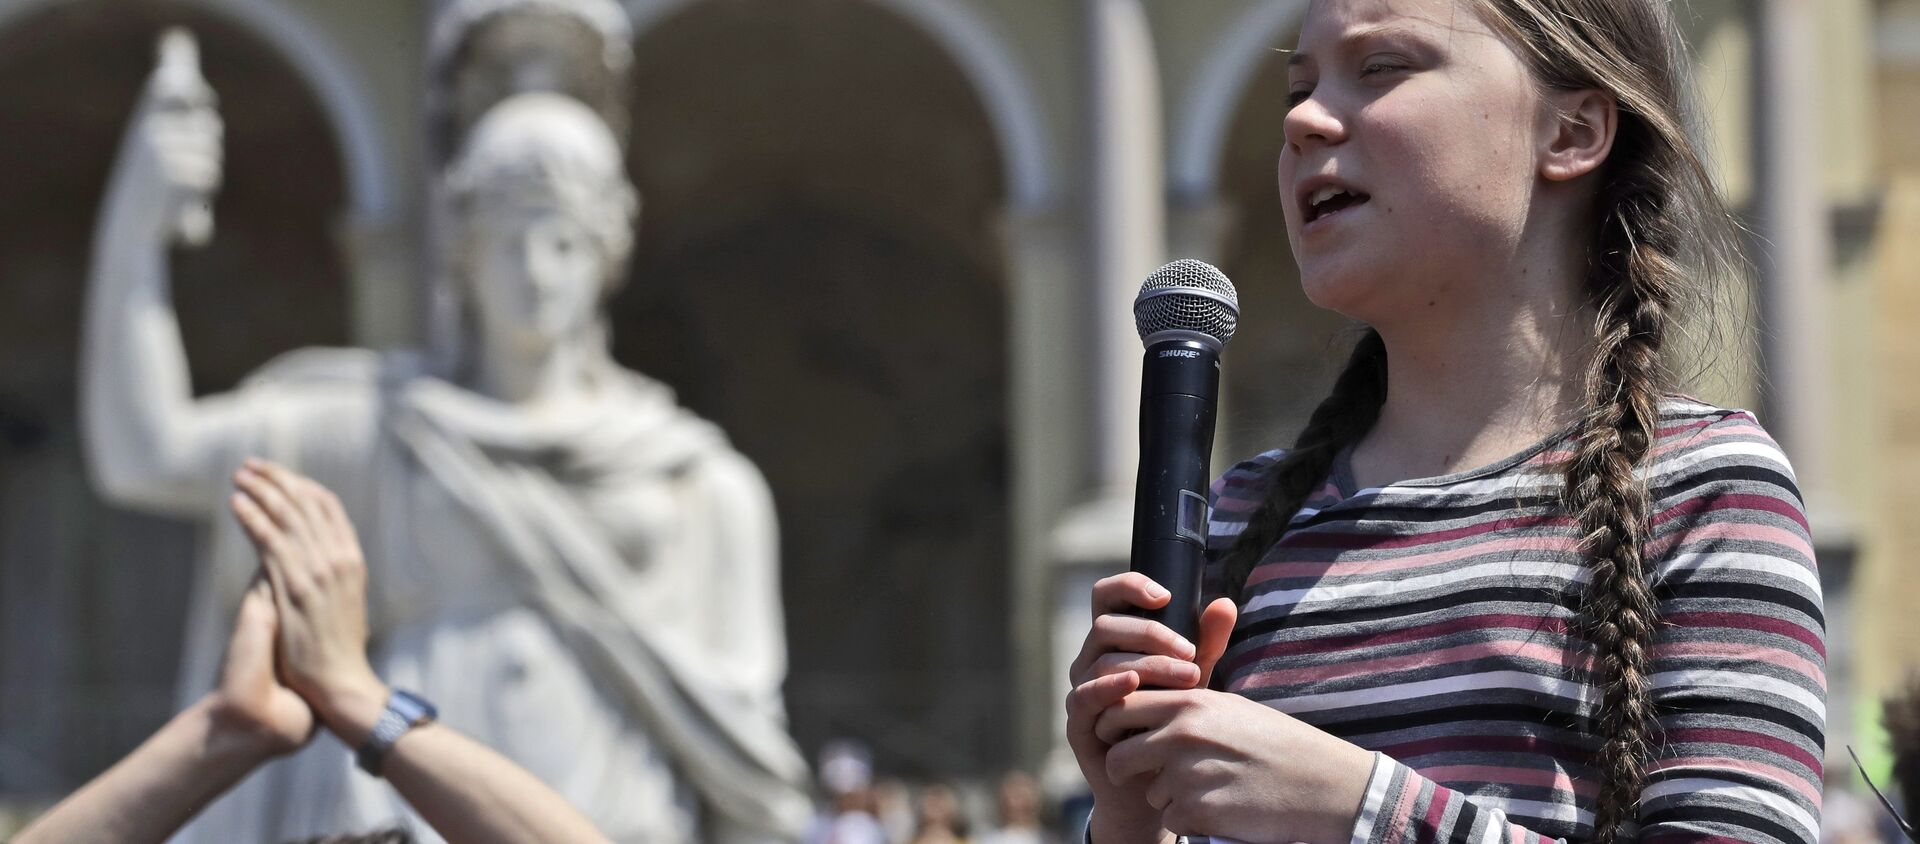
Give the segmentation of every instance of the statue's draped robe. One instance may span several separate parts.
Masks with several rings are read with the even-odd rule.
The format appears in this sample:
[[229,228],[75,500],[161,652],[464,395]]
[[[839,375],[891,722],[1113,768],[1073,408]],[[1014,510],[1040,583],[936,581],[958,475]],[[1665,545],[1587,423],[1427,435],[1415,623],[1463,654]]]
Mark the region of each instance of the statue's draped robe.
[[[421,692],[441,706],[442,721],[500,750],[552,785],[618,840],[739,842],[792,839],[809,819],[806,766],[786,733],[780,694],[785,655],[773,510],[764,482],[715,427],[678,407],[665,387],[609,365],[597,369],[593,403],[542,420],[433,377],[410,354],[308,349],[274,362],[225,400],[245,403],[249,429],[231,436],[230,466],[251,454],[280,460],[339,492],[361,534],[370,572],[375,664],[389,683]],[[348,751],[324,734],[307,749],[263,769],[211,807],[177,841],[279,841],[407,822],[427,841],[437,840],[385,784],[352,769]],[[211,685],[237,601],[258,563],[226,511],[222,497],[191,614],[182,693],[195,698]]]

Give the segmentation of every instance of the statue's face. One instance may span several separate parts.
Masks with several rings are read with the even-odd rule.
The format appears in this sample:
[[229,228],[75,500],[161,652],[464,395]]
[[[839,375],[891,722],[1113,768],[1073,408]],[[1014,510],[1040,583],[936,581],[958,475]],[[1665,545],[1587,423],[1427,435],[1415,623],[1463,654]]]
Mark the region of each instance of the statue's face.
[[604,259],[582,222],[555,206],[518,204],[512,209],[477,209],[471,224],[469,274],[482,340],[490,345],[503,343],[529,351],[544,351],[592,327],[605,270]]

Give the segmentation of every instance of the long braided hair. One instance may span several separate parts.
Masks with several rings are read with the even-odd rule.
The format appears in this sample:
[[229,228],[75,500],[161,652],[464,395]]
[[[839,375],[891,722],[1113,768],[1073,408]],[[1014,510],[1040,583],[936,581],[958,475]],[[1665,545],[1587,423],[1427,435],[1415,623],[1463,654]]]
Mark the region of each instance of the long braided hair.
[[[1568,443],[1572,455],[1561,465],[1561,504],[1579,527],[1579,548],[1591,573],[1577,629],[1594,650],[1593,682],[1601,693],[1595,728],[1601,743],[1592,760],[1601,778],[1593,841],[1616,841],[1632,827],[1656,738],[1649,662],[1657,618],[1644,547],[1650,535],[1649,492],[1635,470],[1647,460],[1657,439],[1659,400],[1670,378],[1665,353],[1679,312],[1711,309],[1713,281],[1729,277],[1738,260],[1732,220],[1689,133],[1686,56],[1668,4],[1662,0],[1475,0],[1491,26],[1504,35],[1545,90],[1603,90],[1615,96],[1619,111],[1615,141],[1600,176],[1590,219],[1594,225],[1585,290],[1592,322],[1592,357],[1584,369],[1584,406]],[[1386,395],[1387,356],[1380,336],[1369,329],[1288,453],[1269,468],[1265,497],[1224,560],[1225,583],[1244,600],[1248,577],[1308,496],[1322,484],[1338,451],[1362,438],[1377,420]]]

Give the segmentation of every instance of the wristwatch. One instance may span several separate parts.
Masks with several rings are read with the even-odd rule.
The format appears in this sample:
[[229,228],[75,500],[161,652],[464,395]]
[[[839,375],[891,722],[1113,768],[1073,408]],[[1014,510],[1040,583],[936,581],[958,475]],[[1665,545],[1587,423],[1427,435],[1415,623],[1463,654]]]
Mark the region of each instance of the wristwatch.
[[393,689],[384,709],[372,730],[370,740],[356,751],[356,761],[360,768],[374,776],[381,776],[381,769],[385,758],[399,738],[412,728],[432,722],[437,716],[437,708],[422,697],[404,690]]

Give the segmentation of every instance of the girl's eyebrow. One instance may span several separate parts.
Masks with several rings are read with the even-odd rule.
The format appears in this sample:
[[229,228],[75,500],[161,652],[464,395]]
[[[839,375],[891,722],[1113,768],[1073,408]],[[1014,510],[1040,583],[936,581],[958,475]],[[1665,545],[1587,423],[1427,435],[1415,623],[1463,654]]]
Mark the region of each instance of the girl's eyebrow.
[[[1419,33],[1413,28],[1397,22],[1354,26],[1342,34],[1337,41],[1337,50],[1343,51],[1350,48],[1353,44],[1383,35],[1400,35],[1419,39]],[[1287,65],[1289,70],[1311,62],[1313,57],[1304,48],[1293,52],[1288,58]]]

